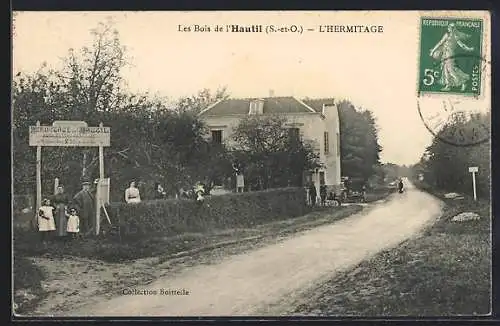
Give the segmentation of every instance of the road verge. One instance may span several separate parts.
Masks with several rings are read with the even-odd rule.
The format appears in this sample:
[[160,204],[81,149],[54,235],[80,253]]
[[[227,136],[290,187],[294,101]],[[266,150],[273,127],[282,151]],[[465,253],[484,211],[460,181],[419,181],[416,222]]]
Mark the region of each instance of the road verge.
[[[296,315],[311,315],[392,316],[418,316],[486,315],[490,313],[491,301],[491,233],[490,202],[482,200],[475,202],[468,196],[461,200],[445,199],[442,192],[432,191],[433,195],[441,199],[445,204],[443,214],[435,224],[427,228],[419,237],[406,241],[396,248],[385,251],[349,270],[340,274],[311,290],[310,294],[305,301],[295,302],[292,311],[287,312]],[[479,214],[481,219],[477,221],[455,222],[450,220],[460,212],[473,212]]]

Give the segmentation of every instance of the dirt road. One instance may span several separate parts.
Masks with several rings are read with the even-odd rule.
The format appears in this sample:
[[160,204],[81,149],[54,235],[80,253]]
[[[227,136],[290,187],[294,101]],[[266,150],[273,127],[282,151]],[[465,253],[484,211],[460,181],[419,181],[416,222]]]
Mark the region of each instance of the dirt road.
[[[290,239],[245,254],[228,257],[219,264],[194,267],[172,277],[161,279],[147,286],[123,289],[123,295],[95,305],[87,306],[65,315],[78,316],[238,316],[279,314],[280,308],[274,305],[277,301],[283,303],[283,298],[292,298],[316,283],[332,276],[335,272],[349,268],[381,250],[394,246],[415,234],[426,225],[433,222],[440,214],[441,204],[437,199],[408,185],[407,191],[402,194],[393,194],[387,202],[335,223],[308,231]],[[172,290],[178,290],[178,295],[172,295]]]

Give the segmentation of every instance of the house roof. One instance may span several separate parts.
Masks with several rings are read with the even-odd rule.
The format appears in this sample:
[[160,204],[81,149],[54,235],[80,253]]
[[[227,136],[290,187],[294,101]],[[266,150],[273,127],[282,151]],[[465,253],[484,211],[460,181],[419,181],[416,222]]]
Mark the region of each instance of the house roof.
[[[288,97],[274,97],[260,98],[264,101],[263,114],[298,113],[321,113],[323,103],[327,103],[323,100],[308,100],[302,101],[294,97],[290,96]],[[244,114],[248,114],[249,110],[250,102],[254,100],[258,100],[259,98],[246,98],[244,99],[226,99],[218,102],[204,110],[199,114],[201,115],[220,116],[225,115]],[[334,99],[327,99],[332,103]]]
[[323,105],[327,104],[334,104],[335,102],[334,98],[323,98],[319,99],[305,99],[302,101],[317,112],[321,113],[323,109]]

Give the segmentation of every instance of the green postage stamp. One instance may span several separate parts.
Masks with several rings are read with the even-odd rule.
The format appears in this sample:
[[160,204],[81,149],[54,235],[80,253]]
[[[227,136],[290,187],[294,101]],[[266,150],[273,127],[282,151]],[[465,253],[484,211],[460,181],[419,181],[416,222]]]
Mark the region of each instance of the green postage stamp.
[[479,19],[447,18],[421,18],[420,25],[420,52],[418,94],[429,93],[440,94],[458,94],[468,96],[477,96],[481,95],[482,83],[481,68],[483,60],[482,55],[482,43],[483,21]]

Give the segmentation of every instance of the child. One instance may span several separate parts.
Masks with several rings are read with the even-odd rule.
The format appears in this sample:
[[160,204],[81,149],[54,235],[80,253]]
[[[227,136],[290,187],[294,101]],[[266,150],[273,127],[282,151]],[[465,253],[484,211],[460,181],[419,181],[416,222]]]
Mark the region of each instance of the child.
[[38,216],[38,225],[42,240],[43,243],[46,244],[48,232],[55,231],[56,229],[53,214],[54,207],[52,207],[49,199],[44,199],[42,205],[39,209]]
[[67,233],[70,234],[74,240],[77,236],[79,232],[79,218],[76,213],[76,209],[75,208],[71,208],[67,223]]
[[205,198],[204,199],[204,194],[205,190],[203,185],[200,183],[198,183],[195,189],[194,188],[196,199],[196,201],[200,207],[203,203]]

